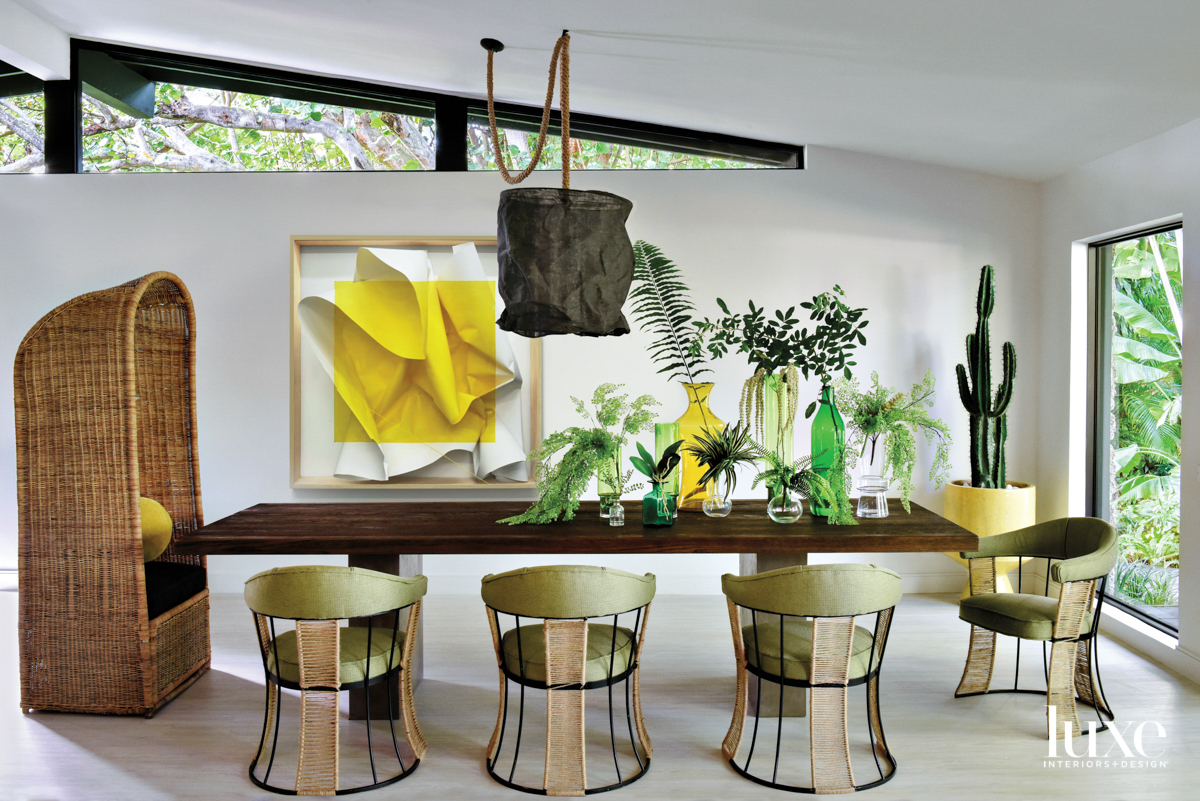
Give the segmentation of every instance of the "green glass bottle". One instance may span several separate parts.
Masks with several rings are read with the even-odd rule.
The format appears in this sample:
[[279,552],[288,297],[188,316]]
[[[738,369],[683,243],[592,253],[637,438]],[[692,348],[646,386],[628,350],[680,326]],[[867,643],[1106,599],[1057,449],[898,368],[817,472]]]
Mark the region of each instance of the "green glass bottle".
[[[832,487],[837,482],[842,481],[842,477],[835,474],[835,466],[842,462],[842,455],[845,445],[845,425],[835,405],[834,393],[831,386],[824,385],[821,392],[820,405],[814,417],[811,428],[811,441],[812,469],[827,480]],[[809,502],[811,513],[815,516],[827,517],[835,510],[814,500]]]
[[675,504],[671,496],[664,492],[662,485],[653,485],[651,491],[643,497],[643,525],[648,526],[672,526],[675,521]]

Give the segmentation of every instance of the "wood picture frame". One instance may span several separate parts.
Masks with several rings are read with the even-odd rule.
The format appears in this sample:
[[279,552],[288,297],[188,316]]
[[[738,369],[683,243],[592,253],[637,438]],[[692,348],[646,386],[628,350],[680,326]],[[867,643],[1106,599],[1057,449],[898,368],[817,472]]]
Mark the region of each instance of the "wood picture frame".
[[[523,481],[491,479],[482,481],[470,474],[458,476],[396,475],[386,481],[342,479],[334,476],[304,475],[302,470],[303,442],[302,404],[305,388],[302,384],[301,351],[303,344],[299,306],[302,296],[301,280],[302,259],[307,249],[360,247],[425,249],[444,253],[457,244],[473,243],[483,254],[495,249],[496,236],[388,236],[292,235],[291,240],[290,303],[290,486],[297,489],[390,489],[449,490],[468,489],[491,490],[534,489],[536,485],[531,465],[528,479]],[[522,346],[518,343],[528,342],[527,375],[522,376],[521,398],[528,410],[525,432],[527,454],[539,446],[542,436],[542,343],[540,339],[530,339],[508,334],[516,352]]]

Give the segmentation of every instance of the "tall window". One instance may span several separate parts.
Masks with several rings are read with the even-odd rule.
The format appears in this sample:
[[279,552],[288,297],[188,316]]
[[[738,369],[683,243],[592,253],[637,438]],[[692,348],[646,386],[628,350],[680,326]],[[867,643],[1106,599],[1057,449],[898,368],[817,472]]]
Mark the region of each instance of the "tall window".
[[0,174],[44,172],[44,99],[41,88],[41,81],[20,71],[4,62],[0,62]]
[[[571,137],[572,169],[586,170],[707,169],[758,169],[776,165],[757,164],[731,158],[689,154],[657,149]],[[498,131],[501,147],[507,151],[509,165],[519,171],[528,166],[538,139],[537,133],[502,128]],[[497,170],[489,126],[473,122],[468,129],[469,143],[468,148],[469,170]],[[560,170],[562,165],[562,136],[548,135],[538,169]]]
[[1176,228],[1105,244],[1095,249],[1098,277],[1094,513],[1111,521],[1119,530],[1121,555],[1107,585],[1107,594],[1143,619],[1167,630],[1178,631],[1180,485],[1182,384],[1182,229]]
[[89,95],[83,94],[83,159],[85,172],[163,172],[425,170],[434,167],[434,128],[432,119],[348,107],[168,83],[156,84],[154,116],[148,119],[136,119]]

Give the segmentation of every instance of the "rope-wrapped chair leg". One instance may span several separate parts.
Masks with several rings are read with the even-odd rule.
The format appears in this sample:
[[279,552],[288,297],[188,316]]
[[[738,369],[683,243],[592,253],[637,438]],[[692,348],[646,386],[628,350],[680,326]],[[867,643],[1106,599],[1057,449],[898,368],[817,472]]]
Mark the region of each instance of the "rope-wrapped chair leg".
[[503,732],[506,714],[507,688],[507,678],[504,671],[500,634],[496,614],[492,609],[485,607],[491,631],[496,655],[499,678],[499,705],[497,721],[487,752],[487,761],[492,764],[496,758]]
[[[810,730],[813,789],[818,794],[854,792],[855,784],[850,759],[847,725],[847,687],[854,632],[854,617],[813,618],[812,678]],[[834,684],[842,686],[818,686]]]
[[302,621],[296,622],[296,638],[298,651],[301,694],[301,720],[296,795],[334,795],[338,786],[338,740],[339,632],[338,620]]
[[733,717],[727,734],[722,745],[722,752],[726,759],[735,760],[741,744],[747,711],[749,682],[743,640],[740,628],[740,617],[737,605],[727,598],[727,602],[734,645],[737,680]]
[[[1047,694],[1048,716],[1048,738],[1055,739],[1065,737],[1067,724],[1071,725],[1071,732],[1076,735],[1080,733],[1076,706],[1078,643],[1084,619],[1092,602],[1096,581],[1092,580],[1065,582],[1061,585],[1057,617],[1054,627],[1055,640],[1051,649]],[[1054,718],[1049,717],[1049,709],[1052,705],[1056,711]]]
[[586,678],[588,624],[586,620],[545,620],[544,625],[547,687],[546,754],[544,788],[548,796],[584,796],[587,785],[586,769],[585,712],[584,685]]
[[647,759],[652,758],[653,746],[646,728],[642,709],[640,687],[640,669],[645,639],[646,628],[651,605],[647,604],[644,609],[641,622],[641,627],[638,637],[637,651],[635,657],[637,665],[633,672],[632,679],[632,688],[634,708],[634,718],[639,740]]
[[996,633],[988,629],[972,625],[968,657],[960,683],[955,692],[956,697],[980,694],[988,692],[994,667]]
[[405,733],[411,749],[418,760],[424,758],[427,750],[427,745],[420,728],[416,714],[412,680],[412,668],[419,625],[421,601],[417,600],[410,609],[406,629],[401,676],[402,710]]

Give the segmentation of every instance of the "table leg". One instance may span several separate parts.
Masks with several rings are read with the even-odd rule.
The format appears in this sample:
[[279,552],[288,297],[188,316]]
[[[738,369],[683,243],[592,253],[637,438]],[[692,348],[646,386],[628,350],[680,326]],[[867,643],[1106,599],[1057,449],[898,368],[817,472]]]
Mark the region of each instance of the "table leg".
[[[422,555],[349,555],[348,566],[368,569],[393,575],[413,576],[422,572]],[[383,719],[387,717],[387,686],[381,683],[365,689],[350,690],[350,720],[361,720],[366,718],[368,694],[370,698],[370,711],[372,719]],[[423,676],[423,636],[419,627],[414,651],[412,681],[415,690]],[[392,713],[396,720],[400,718],[400,690],[398,678],[392,680]],[[394,616],[376,616],[374,625],[390,627],[393,623]],[[368,618],[355,618],[350,620],[350,626],[368,626]],[[401,633],[405,630],[408,612],[404,612],[399,624]]]
[[[745,553],[740,555],[740,575],[751,575],[791,566],[807,564],[807,553],[763,553],[751,554]],[[785,687],[783,699],[783,717],[804,717],[806,713],[806,689],[797,687]],[[769,717],[777,716],[779,708],[778,683],[764,682],[761,715]],[[758,679],[752,676],[749,685],[749,713],[754,713],[758,703]],[[743,625],[749,625],[751,621],[750,614],[743,610],[741,614]]]

